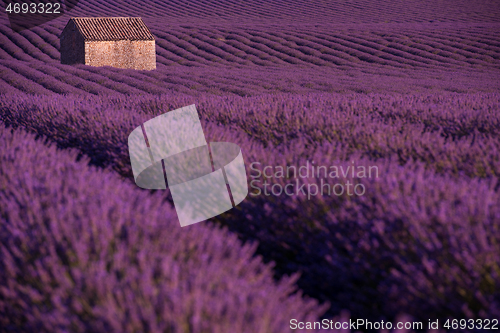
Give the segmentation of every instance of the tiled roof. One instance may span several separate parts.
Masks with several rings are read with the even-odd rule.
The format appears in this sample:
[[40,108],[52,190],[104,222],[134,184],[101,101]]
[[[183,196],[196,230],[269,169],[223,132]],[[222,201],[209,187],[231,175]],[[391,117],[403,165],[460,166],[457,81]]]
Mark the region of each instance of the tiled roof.
[[140,17],[74,17],[70,19],[75,23],[77,28],[86,41],[104,41],[127,40],[154,40],[154,37]]

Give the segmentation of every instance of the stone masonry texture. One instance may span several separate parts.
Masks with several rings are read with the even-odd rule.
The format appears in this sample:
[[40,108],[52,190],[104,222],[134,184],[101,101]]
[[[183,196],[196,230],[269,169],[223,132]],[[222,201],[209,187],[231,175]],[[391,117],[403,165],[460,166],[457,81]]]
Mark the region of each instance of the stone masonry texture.
[[61,64],[83,64],[93,66],[108,66],[141,70],[152,70],[156,68],[156,57],[154,37],[144,23],[141,18],[71,18],[61,34]]

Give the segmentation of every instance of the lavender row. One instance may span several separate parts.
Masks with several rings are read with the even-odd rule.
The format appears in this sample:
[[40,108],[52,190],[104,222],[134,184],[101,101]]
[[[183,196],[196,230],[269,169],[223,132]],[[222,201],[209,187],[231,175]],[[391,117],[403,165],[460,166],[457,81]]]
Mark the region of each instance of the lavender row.
[[[258,239],[263,253],[271,253],[278,272],[303,271],[299,286],[309,295],[332,302],[331,312],[336,313],[346,306],[355,316],[390,317],[401,311],[421,319],[454,317],[489,318],[500,315],[499,293],[500,235],[497,224],[500,219],[500,185],[496,179],[460,178],[438,174],[426,168],[424,163],[410,161],[401,166],[396,158],[388,158],[375,161],[365,159],[356,154],[343,158],[337,154],[337,145],[326,144],[299,157],[295,153],[304,151],[304,143],[296,143],[285,149],[263,149],[254,152],[244,145],[246,162],[254,167],[248,168],[250,195],[231,216],[226,216],[220,221],[232,230],[251,239]],[[340,170],[337,176],[331,174],[335,168]]]
[[[72,85],[66,84],[55,78],[52,74],[48,75],[33,68],[33,64],[29,62],[15,61],[1,61],[0,65],[15,72],[16,73],[21,75],[33,83],[43,86],[44,90],[48,90],[52,92],[59,93],[71,93],[76,94],[86,92]],[[35,67],[37,65],[43,66],[41,63],[35,63]]]
[[142,7],[138,8],[128,1],[119,1],[118,6],[112,7],[108,6],[102,2],[94,0],[80,3],[72,10],[71,15],[78,16],[90,15],[95,16],[111,15],[116,16],[130,15],[132,11],[136,15],[145,17],[151,20],[160,20],[164,22],[194,25],[202,23],[208,25],[212,24],[229,23],[236,25],[243,23],[250,24],[257,24],[263,22],[269,22],[281,24],[299,23],[312,25],[317,24],[378,24],[383,26],[393,24],[404,24],[413,27],[426,24],[434,26],[439,23],[451,23],[455,24],[472,23],[497,23],[500,12],[495,3],[483,2],[479,4],[460,0],[453,8],[444,3],[432,3],[423,0],[410,3],[397,4],[390,2],[381,3],[370,1],[366,1],[357,6],[341,1],[334,1],[327,3],[317,0],[308,2],[292,1],[284,3],[280,1],[275,1],[263,3],[253,0],[244,3],[236,3],[226,0],[221,0],[208,4],[202,1],[193,1],[187,5],[182,2],[171,2],[145,1]]
[[[361,67],[365,65],[383,65],[390,68],[418,68],[427,67],[436,68],[451,67],[472,69],[471,64],[478,68],[499,68],[500,50],[495,44],[494,36],[473,26],[468,29],[479,33],[483,39],[479,44],[470,32],[462,34],[462,39],[451,44],[446,39],[451,33],[445,27],[432,29],[442,32],[439,36],[427,33],[425,26],[409,32],[407,27],[401,27],[396,34],[381,33],[381,27],[374,28],[365,27],[362,34],[332,26],[305,27],[298,32],[292,27],[269,26],[265,28],[257,25],[244,28],[229,28],[219,27],[211,33],[202,26],[192,27],[166,25],[163,19],[148,18],[147,22],[157,39],[159,60],[167,64],[177,63],[192,66],[240,64],[265,66],[286,65],[287,63],[326,67],[337,67],[342,64],[351,67]],[[17,34],[12,32],[6,25],[1,24],[0,29],[6,37],[6,43],[2,47],[4,60],[10,57],[20,60],[34,60],[51,61],[59,59],[57,44],[54,38],[58,38],[62,29],[67,22],[61,18],[51,23],[53,36],[48,38],[48,31],[38,28]]]
[[[332,302],[331,315],[346,307],[356,316],[390,317],[401,310],[424,319],[430,312],[440,317],[486,317],[498,314],[499,248],[496,222],[500,220],[499,187],[494,176],[498,174],[498,96],[493,94],[459,95],[428,96],[294,96],[290,95],[243,98],[200,96],[126,97],[122,96],[82,98],[18,96],[15,101],[4,101],[1,110],[3,119],[12,125],[24,127],[34,132],[46,135],[63,147],[76,147],[89,156],[93,164],[112,167],[124,177],[131,178],[130,165],[126,144],[128,133],[135,127],[156,115],[194,102],[198,105],[208,141],[233,141],[243,148],[252,194],[258,192],[252,185],[261,187],[260,195],[251,194],[238,208],[214,220],[229,227],[243,238],[260,240],[259,253],[277,262],[276,270],[280,274],[303,271],[298,285],[311,296]],[[337,165],[345,169],[355,164],[377,167],[378,177],[360,179],[349,173],[337,180],[323,176],[281,178],[275,175],[276,166]],[[291,183],[297,188],[321,189],[324,181],[363,185],[367,192],[362,195],[309,195],[299,192],[292,195],[274,194]],[[401,149],[388,149],[384,155],[372,155],[363,142],[375,141],[380,142],[399,142]],[[431,154],[401,160],[401,150],[421,140],[420,151]],[[357,140],[327,140],[328,134],[348,138],[348,133]],[[262,168],[268,165],[273,167],[270,175],[264,178]],[[453,168],[443,168],[450,158],[458,164]],[[265,195],[263,185],[265,180],[270,182]],[[260,175],[252,167],[262,170]]]
[[220,229],[206,225],[195,228],[181,228],[170,205],[165,205],[161,195],[151,195],[119,179],[116,175],[90,167],[86,158],[76,161],[78,154],[76,150],[59,151],[55,146],[22,131],[13,131],[2,126],[0,130],[0,183],[4,185],[0,197],[0,253],[0,325],[8,331],[25,332],[239,332],[283,332],[288,330],[290,318],[302,321],[315,321],[325,309],[295,293],[296,275],[274,283],[270,265],[263,264],[259,257],[253,257],[256,244],[241,244],[234,235]]
[[[472,95],[454,94],[415,95],[332,95],[322,94],[300,95],[281,94],[245,98],[231,97],[174,95],[134,97],[120,95],[101,97],[78,97],[74,99],[65,97],[7,96],[0,103],[1,117],[6,122],[21,125],[38,132],[43,133],[54,127],[59,129],[53,133],[62,143],[82,140],[89,142],[99,142],[98,146],[113,151],[119,146],[123,151],[127,133],[145,120],[165,112],[195,102],[204,121],[248,134],[255,140],[265,145],[288,147],[293,142],[300,142],[303,147],[311,150],[328,142],[337,146],[337,155],[345,157],[355,153],[373,160],[396,157],[402,166],[409,161],[419,161],[437,172],[456,176],[485,177],[500,177],[500,95],[476,93]],[[92,126],[90,119],[106,119],[106,126],[110,132]],[[124,123],[118,131],[114,127],[115,120]],[[309,151],[305,151],[294,154],[300,157],[306,157]],[[129,174],[129,169],[124,166],[123,172]],[[126,158],[124,151],[120,160]]]
[[[373,159],[397,156],[401,164],[412,160],[421,161],[439,172],[476,177],[500,176],[500,94],[485,94],[465,95],[461,94],[405,95],[343,95],[339,96],[323,95],[280,95],[227,99],[197,99],[199,107],[206,119],[225,126],[234,126],[240,128],[265,144],[284,145],[296,139],[304,140],[307,146],[312,147],[327,142],[338,144],[344,156],[358,152],[363,156]],[[158,109],[151,114],[160,114],[162,109],[171,107],[171,102],[165,104],[158,99]]]

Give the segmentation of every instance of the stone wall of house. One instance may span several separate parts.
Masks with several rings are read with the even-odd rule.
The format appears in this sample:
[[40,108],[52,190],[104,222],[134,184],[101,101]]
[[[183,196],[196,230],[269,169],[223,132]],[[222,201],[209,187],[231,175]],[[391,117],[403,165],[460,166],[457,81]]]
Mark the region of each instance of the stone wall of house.
[[156,62],[155,41],[140,41],[142,40],[134,41],[122,40],[124,41],[89,41],[85,42],[85,53],[84,64],[92,66],[110,66],[120,68],[128,68],[140,70],[152,70],[156,68]]
[[63,31],[60,38],[60,44],[61,64],[85,64],[85,42],[83,36],[78,32],[76,27],[74,23],[70,21]]

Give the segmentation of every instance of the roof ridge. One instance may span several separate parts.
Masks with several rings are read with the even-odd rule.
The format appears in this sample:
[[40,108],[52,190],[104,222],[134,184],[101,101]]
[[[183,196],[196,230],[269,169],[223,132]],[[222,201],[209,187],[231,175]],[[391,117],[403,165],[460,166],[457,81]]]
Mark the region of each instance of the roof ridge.
[[119,17],[109,16],[103,16],[99,17],[71,17],[71,19],[100,19],[104,18],[108,19],[117,18],[141,18],[142,20],[142,17],[138,16],[125,16]]

